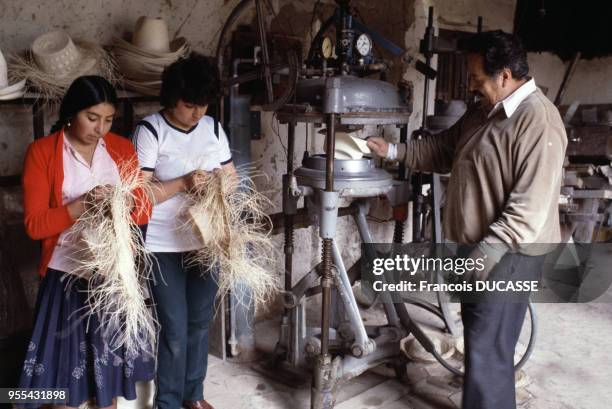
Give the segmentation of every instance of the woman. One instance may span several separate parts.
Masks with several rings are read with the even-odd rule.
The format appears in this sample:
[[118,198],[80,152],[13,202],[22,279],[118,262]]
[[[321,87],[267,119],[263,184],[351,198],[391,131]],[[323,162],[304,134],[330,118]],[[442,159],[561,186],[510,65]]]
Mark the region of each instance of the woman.
[[[68,400],[58,408],[77,407],[85,401],[93,399],[99,408],[116,408],[116,396],[136,399],[135,381],[151,380],[154,376],[154,358],[149,356],[126,356],[123,349],[111,350],[95,315],[85,318],[87,282],[83,279],[62,279],[65,274],[76,269],[75,260],[84,247],[77,234],[71,234],[75,222],[84,211],[87,203],[104,195],[105,185],[114,185],[120,181],[120,175],[138,172],[134,148],[128,140],[110,132],[117,102],[116,92],[108,81],[99,76],[84,76],[76,79],[69,88],[61,103],[58,121],[52,129],[52,134],[33,142],[26,153],[23,175],[24,211],[26,232],[31,238],[42,241],[42,252],[39,273],[43,277],[38,296],[34,329],[25,360],[20,384],[21,388],[68,388]],[[147,223],[148,213],[145,205],[131,212],[136,224],[141,225]]]
[[175,409],[183,406],[187,408],[212,409],[211,405],[203,399],[203,384],[206,373],[208,350],[208,328],[212,315],[217,286],[214,277],[199,268],[188,264],[190,252],[202,246],[194,232],[185,228],[186,217],[184,213],[185,197],[184,193],[199,183],[202,172],[218,169],[235,174],[227,138],[221,127],[215,132],[214,120],[206,114],[209,102],[213,101],[217,93],[217,83],[214,67],[203,57],[195,53],[170,65],[162,75],[161,102],[163,110],[145,118],[136,129],[135,138],[139,162],[146,177],[153,183],[154,207],[147,231],[146,248],[153,252],[158,263],[154,263],[155,284],[152,290],[161,327],[158,351],[158,359],[156,404],[159,409]]

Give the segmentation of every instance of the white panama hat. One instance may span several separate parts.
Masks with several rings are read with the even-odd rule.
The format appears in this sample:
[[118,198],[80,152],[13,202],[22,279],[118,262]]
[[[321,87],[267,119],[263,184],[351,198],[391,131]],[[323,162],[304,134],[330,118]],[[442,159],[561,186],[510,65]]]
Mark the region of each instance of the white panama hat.
[[13,84],[9,84],[7,63],[1,50],[0,51],[0,100],[7,100],[19,98],[23,95],[26,81],[22,80],[18,82]]

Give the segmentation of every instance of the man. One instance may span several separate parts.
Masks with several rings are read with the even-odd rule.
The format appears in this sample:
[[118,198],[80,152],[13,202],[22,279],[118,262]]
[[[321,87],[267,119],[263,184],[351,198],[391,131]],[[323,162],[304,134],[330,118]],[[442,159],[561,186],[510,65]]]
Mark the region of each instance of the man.
[[[368,145],[376,154],[391,160],[401,160],[410,168],[428,172],[451,173],[446,196],[447,205],[444,211],[444,229],[447,238],[453,242],[475,246],[472,257],[484,257],[487,267],[477,278],[486,279],[488,274],[512,278],[539,270],[543,262],[543,250],[523,244],[559,242],[558,198],[562,177],[562,167],[567,140],[565,129],[557,109],[537,88],[533,78],[529,78],[526,54],[517,38],[500,30],[476,34],[467,43],[469,90],[481,97],[452,128],[440,134],[398,145],[389,144],[379,137],[369,138]],[[464,409],[503,409],[516,407],[513,360],[515,349],[527,308],[527,303],[498,303],[462,303],[462,316],[466,349],[463,403]]]

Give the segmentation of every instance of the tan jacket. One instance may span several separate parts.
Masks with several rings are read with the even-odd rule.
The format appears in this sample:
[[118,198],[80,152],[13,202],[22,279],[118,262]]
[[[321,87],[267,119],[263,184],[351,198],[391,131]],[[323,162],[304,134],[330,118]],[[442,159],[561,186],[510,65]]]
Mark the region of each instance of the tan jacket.
[[422,171],[444,173],[451,172],[444,212],[444,228],[447,239],[463,244],[487,243],[505,243],[511,250],[518,250],[519,245],[529,243],[554,243],[560,241],[558,202],[562,178],[562,169],[567,141],[565,129],[558,109],[537,89],[527,96],[509,117],[502,108],[489,118],[486,111],[478,104],[470,108],[454,126],[445,132],[398,146],[398,159],[404,161],[407,167]]

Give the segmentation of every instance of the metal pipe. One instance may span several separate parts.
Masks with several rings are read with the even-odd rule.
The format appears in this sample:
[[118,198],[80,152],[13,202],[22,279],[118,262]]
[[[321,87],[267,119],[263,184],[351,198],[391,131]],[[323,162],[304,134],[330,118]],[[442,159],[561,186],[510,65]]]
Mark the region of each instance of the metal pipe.
[[[396,218],[394,227],[393,242],[396,243],[403,243],[405,218],[402,221]],[[406,181],[406,169],[404,161],[400,161],[398,167],[398,180],[402,181]],[[407,144],[407,124],[400,127],[400,143]],[[408,204],[403,204],[399,205],[405,208],[406,214]]]
[[[284,251],[285,259],[284,270],[284,288],[287,293],[290,293],[292,289],[292,266],[294,246],[294,224],[295,210],[293,206],[288,203],[289,199],[287,192],[283,192],[282,198],[283,202],[283,209]],[[281,320],[279,344],[287,347],[288,359],[294,363],[299,354],[294,341],[296,337],[295,325],[297,325],[295,308],[285,308]],[[295,122],[288,122],[287,174],[283,181],[283,189],[289,189],[289,182],[293,176],[293,161],[295,145],[294,141],[295,133]]]
[[[228,343],[231,355],[234,360],[245,362],[251,360],[256,355],[255,346],[254,328],[253,324],[255,307],[251,295],[251,289],[242,283],[241,288],[235,292],[228,293],[229,303],[229,338]],[[228,99],[229,103],[229,120],[228,124],[230,143],[230,147],[234,153],[234,162],[238,167],[251,161],[250,138],[250,122],[249,109],[250,97],[239,95],[239,85],[233,85],[230,90]],[[253,60],[237,58],[232,61],[232,76],[237,77],[240,64],[253,62]],[[216,113],[220,115],[224,113],[221,107]],[[242,185],[239,189],[243,189]]]
[[363,353],[366,354],[370,352],[365,348],[369,341],[369,337],[368,336],[360,314],[356,299],[355,299],[349,279],[344,264],[342,260],[340,251],[335,243],[332,243],[334,264],[337,266],[336,285],[338,289],[340,297],[345,305],[345,309],[350,322],[351,326],[355,333],[355,342],[363,347]]
[[230,293],[228,298],[229,298],[230,322],[230,337],[228,343],[230,346],[230,352],[232,357],[235,357],[239,355],[238,342],[236,335],[236,312],[235,308],[236,308],[235,296]]
[[300,321],[300,314],[301,312],[299,304],[297,307],[290,310],[288,314],[291,314],[291,325],[289,329],[290,334],[289,339],[288,360],[294,367],[298,367],[302,354],[299,347],[301,336],[299,329]]
[[292,175],[293,173],[294,162],[295,140],[295,126],[296,126],[295,122],[288,122],[288,139],[287,156],[288,154],[287,161],[287,174]]
[[[423,229],[424,198],[422,194],[423,178],[423,173],[419,172],[416,176],[413,189],[415,197],[413,212],[413,242],[424,242]],[[423,42],[422,51],[426,59],[426,66],[430,67],[433,54],[432,50],[434,38],[433,15],[433,7],[430,6],[428,12],[428,24],[426,28]],[[427,129],[427,120],[429,100],[429,79],[425,75],[424,82],[423,113],[422,114],[422,125],[419,134],[424,137]]]
[[294,242],[293,215],[285,215],[285,244],[284,248],[285,258],[285,278],[284,276],[285,284],[285,291],[291,291],[292,285],[292,256],[294,248]]
[[404,221],[399,220],[395,220],[393,238],[393,243],[399,244],[403,243],[404,233]]
[[[374,242],[370,232],[366,218],[366,213],[365,202],[359,200],[358,206],[360,211],[354,216],[359,233],[363,243],[371,245]],[[380,295],[383,301],[383,305],[389,324],[399,328],[400,321],[393,306],[393,301],[388,292],[384,292]]]
[[[321,279],[322,297],[321,334],[321,357],[328,356],[331,296],[332,274],[332,238],[323,238],[322,249],[322,275]],[[331,113],[328,117],[327,126],[326,175],[326,183],[325,190],[333,193],[334,164],[335,140],[335,114]]]
[[[408,140],[407,138],[408,130],[408,124],[406,124],[401,126],[400,131],[400,136],[399,140],[400,144],[406,144]],[[401,180],[406,180],[406,169],[404,161],[400,161],[398,165],[398,179]]]
[[258,26],[259,30],[259,35],[261,44],[262,58],[262,64],[263,72],[266,88],[267,103],[270,104],[274,101],[272,82],[269,63],[269,56],[268,52],[266,34],[265,27],[265,23],[263,19],[263,11],[262,7],[261,0],[255,0],[256,4]]
[[327,126],[326,168],[326,183],[325,190],[329,192],[333,191],[334,164],[335,144],[335,114],[331,113],[328,117]]
[[329,340],[331,297],[331,288],[332,280],[331,276],[332,260],[332,239],[327,238],[323,239],[322,262],[323,274],[321,278],[322,296],[321,334],[321,356],[324,357],[329,355]]
[[[285,245],[284,249],[285,255],[285,291],[291,291],[292,285],[292,257],[294,249],[294,214],[285,214]],[[289,177],[293,176],[295,140],[295,123],[291,121],[288,125],[288,139],[287,162],[287,174]]]
[[[433,38],[434,31],[433,26],[433,7],[430,6],[429,9],[428,21],[428,25],[426,29],[425,38],[426,49],[424,51],[426,62],[427,67],[431,66],[432,53],[431,50]],[[422,129],[427,129],[427,121],[429,93],[429,79],[425,75],[424,90],[423,112],[422,123]]]

